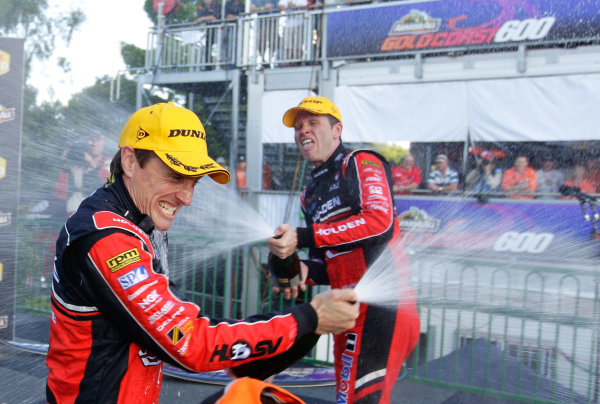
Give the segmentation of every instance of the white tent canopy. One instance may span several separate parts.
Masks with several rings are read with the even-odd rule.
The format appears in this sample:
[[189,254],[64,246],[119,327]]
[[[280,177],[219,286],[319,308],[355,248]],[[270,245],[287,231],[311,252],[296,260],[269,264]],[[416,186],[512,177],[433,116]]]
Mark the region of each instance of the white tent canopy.
[[[473,141],[553,141],[600,140],[600,73],[541,77],[421,83],[414,84],[337,87],[334,93],[334,101],[341,111],[344,126],[343,139],[347,142],[394,142],[403,141],[422,142],[465,141],[469,133]],[[282,124],[283,113],[300,102],[308,94],[306,90],[264,92],[262,111],[263,143],[293,143],[293,131]]]

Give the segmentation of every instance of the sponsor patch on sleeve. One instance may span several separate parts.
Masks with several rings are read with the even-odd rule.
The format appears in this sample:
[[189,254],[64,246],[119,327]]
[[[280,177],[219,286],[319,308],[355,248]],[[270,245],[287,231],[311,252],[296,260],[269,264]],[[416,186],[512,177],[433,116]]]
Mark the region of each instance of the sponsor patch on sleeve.
[[361,165],[364,166],[370,166],[378,168],[381,168],[381,164],[375,161],[364,159],[366,160],[361,160]]
[[145,266],[142,265],[138,267],[117,278],[118,282],[124,290],[126,290],[135,285],[149,278],[149,274]]
[[111,272],[116,272],[125,267],[133,263],[140,261],[141,259],[139,252],[137,248],[134,248],[123,252],[105,261]]

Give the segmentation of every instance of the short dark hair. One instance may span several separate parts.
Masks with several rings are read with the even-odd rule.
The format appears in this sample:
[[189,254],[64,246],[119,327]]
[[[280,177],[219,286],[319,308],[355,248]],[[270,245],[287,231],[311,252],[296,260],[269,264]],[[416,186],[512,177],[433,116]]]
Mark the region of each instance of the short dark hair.
[[[121,148],[114,155],[110,164],[110,173],[115,176],[123,174],[123,169],[121,159]],[[158,157],[152,150],[134,149],[136,159],[142,168],[150,159],[154,157]]]
[[338,119],[333,116],[328,114],[327,116],[329,120],[331,128],[332,127],[335,125],[335,124],[341,122]]

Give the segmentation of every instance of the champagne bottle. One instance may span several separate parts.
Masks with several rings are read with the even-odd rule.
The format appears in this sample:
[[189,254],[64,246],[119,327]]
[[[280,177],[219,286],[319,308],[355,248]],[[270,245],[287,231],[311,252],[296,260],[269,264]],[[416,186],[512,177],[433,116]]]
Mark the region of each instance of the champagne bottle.
[[274,275],[278,285],[283,288],[287,288],[293,286],[297,286],[300,280],[301,275],[300,270],[300,261],[297,253],[295,251],[293,254],[283,259],[269,252],[268,263],[270,271]]

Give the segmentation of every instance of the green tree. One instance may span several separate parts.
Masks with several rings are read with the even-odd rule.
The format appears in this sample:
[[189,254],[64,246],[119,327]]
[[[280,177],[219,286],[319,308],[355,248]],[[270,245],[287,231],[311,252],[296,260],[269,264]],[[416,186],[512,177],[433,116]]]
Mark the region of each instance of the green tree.
[[[85,14],[79,9],[75,9],[54,17],[48,16],[48,0],[0,0],[0,36],[13,36],[25,38],[25,77],[28,77],[32,61],[36,59],[47,60],[54,52],[57,39],[61,39],[68,45],[75,31],[85,20]],[[61,59],[58,64],[65,69],[69,68],[67,60]]]
[[409,154],[409,150],[398,145],[389,144],[385,143],[374,143],[372,147],[387,159],[391,163],[396,164],[400,164],[403,157]]
[[[179,7],[176,12],[166,16],[166,24],[174,24],[191,23],[195,22],[196,18],[196,9],[197,5],[196,1],[192,0],[181,0]],[[144,5],[144,9],[151,20],[157,25],[157,13],[154,8],[154,0],[146,0]]]

